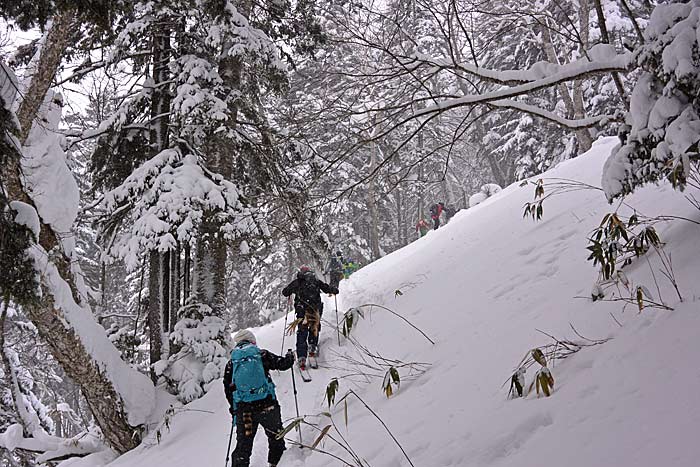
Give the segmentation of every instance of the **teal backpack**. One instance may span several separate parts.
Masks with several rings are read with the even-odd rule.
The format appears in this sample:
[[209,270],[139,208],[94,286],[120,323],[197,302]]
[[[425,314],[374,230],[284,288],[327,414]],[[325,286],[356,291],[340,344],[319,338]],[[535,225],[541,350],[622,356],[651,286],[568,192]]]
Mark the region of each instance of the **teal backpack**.
[[247,403],[264,399],[271,395],[275,399],[275,386],[268,378],[265,373],[259,348],[252,344],[245,344],[244,346],[235,348],[231,353],[232,367],[232,381],[235,386],[235,390],[233,393],[233,399],[236,404],[242,402]]

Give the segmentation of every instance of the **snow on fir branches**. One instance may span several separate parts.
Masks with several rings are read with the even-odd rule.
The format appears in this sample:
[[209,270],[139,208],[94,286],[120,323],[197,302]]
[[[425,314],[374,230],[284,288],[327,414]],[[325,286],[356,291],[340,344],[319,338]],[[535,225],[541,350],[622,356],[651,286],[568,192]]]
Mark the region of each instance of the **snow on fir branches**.
[[675,188],[684,189],[686,184],[700,182],[700,159],[698,155],[700,136],[700,105],[697,98],[700,88],[700,1],[693,0],[656,6],[645,33],[647,40],[637,52],[637,64],[644,70],[632,93],[626,128],[621,133],[622,145],[612,153],[605,165],[603,173],[603,188],[609,201],[632,192],[637,187],[649,182],[654,182],[667,178]]
[[[227,239],[236,239],[247,235],[266,234],[267,228],[245,203],[236,185],[204,167],[200,156],[191,152],[185,143],[180,146],[164,150],[135,170],[121,185],[105,194],[100,203],[100,208],[105,210],[105,228],[112,236],[106,252],[109,256],[123,259],[131,270],[139,266],[139,254],[144,251],[157,250],[162,252],[174,249],[178,242],[187,243],[192,241],[199,232],[198,228],[204,222],[215,221],[219,227],[218,232]],[[120,230],[118,220],[129,219]]]

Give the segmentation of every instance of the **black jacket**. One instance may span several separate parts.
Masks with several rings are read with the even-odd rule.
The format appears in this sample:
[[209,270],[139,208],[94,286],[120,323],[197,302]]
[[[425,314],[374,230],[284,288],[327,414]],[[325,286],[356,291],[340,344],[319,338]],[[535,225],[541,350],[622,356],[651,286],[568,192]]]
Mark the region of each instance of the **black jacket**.
[[[261,357],[266,376],[272,382],[269,372],[271,370],[279,370],[283,371],[292,367],[294,363],[294,358],[290,355],[282,357],[276,355],[264,349],[260,349]],[[226,399],[231,407],[233,406],[233,394],[235,387],[232,381],[232,376],[233,367],[230,358],[225,368],[223,382]],[[249,403],[241,403],[237,405],[259,406],[263,407],[267,406],[276,399],[269,395],[266,399]]]
[[326,273],[342,273],[344,260],[340,257],[336,256],[332,256],[330,259],[328,267],[326,271]]
[[323,305],[320,294],[321,291],[331,294],[338,294],[338,289],[318,279],[310,270],[304,273],[298,273],[296,278],[282,290],[283,296],[287,297],[294,293],[295,297],[295,306],[296,316],[299,318],[303,317],[307,311],[317,311],[322,314]]

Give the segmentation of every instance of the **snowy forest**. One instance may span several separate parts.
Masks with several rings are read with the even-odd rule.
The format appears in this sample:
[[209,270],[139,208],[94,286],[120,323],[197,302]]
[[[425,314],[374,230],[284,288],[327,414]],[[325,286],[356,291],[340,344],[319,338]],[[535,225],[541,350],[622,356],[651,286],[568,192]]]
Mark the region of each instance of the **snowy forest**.
[[[657,255],[666,272],[653,278],[673,285],[663,301],[652,285],[636,286],[624,303],[667,311],[690,295],[676,284],[698,279],[676,276],[654,228],[662,222],[700,224],[700,100],[700,0],[388,0],[3,0],[0,4],[0,462],[0,467],[100,465],[160,440],[176,411],[215,392],[223,400],[220,385],[237,330],[283,322],[292,305],[280,292],[303,264],[327,281],[329,260],[339,251],[353,270],[346,272],[337,300],[346,300],[353,275],[360,284],[388,283],[399,270],[380,266],[393,253],[428,240],[434,242],[480,204],[510,189],[526,189],[530,200],[514,215],[492,216],[485,223],[496,231],[509,231],[512,224],[545,227],[552,193],[566,206],[566,195],[592,186],[562,178],[543,182],[542,174],[600,147],[597,141],[612,141],[596,188],[609,212],[630,207],[629,198],[644,188],[666,186],[690,208],[688,215],[661,215],[598,216],[581,236],[565,254],[586,259],[597,275],[592,300],[605,300],[611,287],[632,288],[621,269],[649,252]],[[333,322],[322,331],[339,343],[358,313],[329,299],[325,317]],[[461,246],[477,238],[460,237],[442,249],[453,248],[455,270],[479,268],[497,258],[460,253]],[[407,280],[382,291],[398,301],[412,287]],[[408,455],[372,465],[413,465]],[[70,463],[106,451],[104,463]],[[588,297],[591,276],[578,277]],[[445,291],[423,292],[425,303]],[[433,465],[491,465],[483,461]],[[489,238],[473,248],[492,248]]]

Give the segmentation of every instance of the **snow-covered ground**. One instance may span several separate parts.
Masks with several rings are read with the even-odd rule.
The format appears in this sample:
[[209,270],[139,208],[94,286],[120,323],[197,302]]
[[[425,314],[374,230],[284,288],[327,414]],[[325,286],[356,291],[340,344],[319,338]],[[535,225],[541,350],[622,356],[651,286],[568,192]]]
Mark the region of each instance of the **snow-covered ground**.
[[[365,382],[362,377],[346,376],[358,368],[349,359],[360,355],[349,341],[338,347],[336,333],[329,324],[323,329],[321,369],[313,372],[312,383],[297,382],[300,412],[310,415],[326,411],[325,387],[334,376],[341,376],[337,399],[353,388],[387,425],[416,467],[565,465],[569,467],[613,466],[618,467],[697,466],[700,458],[700,338],[700,293],[698,251],[699,226],[682,220],[656,226],[671,260],[684,300],[681,304],[668,280],[659,271],[658,257],[652,253],[625,269],[630,281],[647,286],[658,302],[658,292],[675,311],[647,309],[639,313],[635,306],[616,302],[592,302],[587,298],[598,273],[587,260],[587,236],[616,205],[608,205],[601,190],[582,190],[546,199],[542,222],[522,218],[524,202],[532,201],[534,187],[515,184],[471,209],[461,211],[445,227],[368,266],[341,283],[340,311],[368,303],[383,305],[402,315],[436,342],[432,344],[410,326],[383,309],[368,310],[351,332],[358,343],[388,359],[432,364],[425,373],[411,380],[402,369],[402,387],[388,400],[381,390],[381,378]],[[205,397],[177,410],[157,443],[154,433],[142,446],[110,463],[110,467],[187,467],[223,465],[231,423],[221,385],[218,381]],[[578,339],[570,324],[583,336],[593,339],[612,338],[607,343],[587,348],[552,365],[555,387],[552,397],[507,400],[508,385],[502,386],[528,350],[552,342],[537,329],[561,338]],[[354,397],[348,399],[348,424],[346,428],[342,405],[331,410],[338,427],[355,452],[371,466],[397,466],[410,464],[375,417]],[[665,185],[646,187],[625,201],[644,215],[676,215],[700,220],[700,213],[682,195]],[[610,138],[599,141],[589,153],[559,166],[544,176],[576,179],[599,187],[602,165],[617,140]],[[280,463],[285,467],[342,465],[324,454],[290,447]],[[284,418],[295,416],[290,372],[273,373]],[[280,353],[284,321],[280,320],[255,331],[261,346]],[[266,440],[259,432],[251,466],[266,466]],[[326,439],[321,447],[349,461],[350,456]],[[324,318],[335,323],[335,305],[327,301]],[[309,425],[303,431],[304,441],[310,444],[317,435]],[[103,465],[96,457],[69,465]],[[284,347],[293,347],[294,337],[288,337]],[[308,418],[325,426],[325,418]]]

